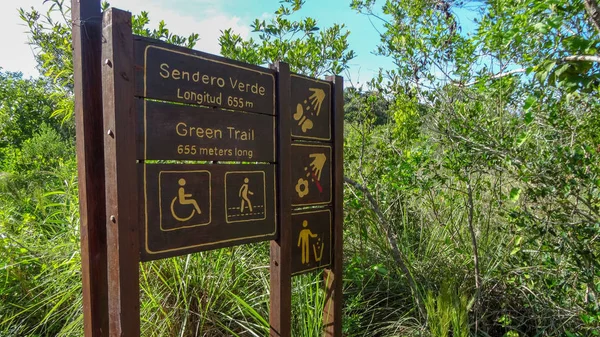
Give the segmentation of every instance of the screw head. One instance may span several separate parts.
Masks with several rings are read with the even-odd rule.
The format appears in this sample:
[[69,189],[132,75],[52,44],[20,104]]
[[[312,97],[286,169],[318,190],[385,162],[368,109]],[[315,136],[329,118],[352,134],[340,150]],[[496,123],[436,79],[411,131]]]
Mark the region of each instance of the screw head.
[[110,216],[110,221],[114,223],[116,223],[116,217],[113,215]]

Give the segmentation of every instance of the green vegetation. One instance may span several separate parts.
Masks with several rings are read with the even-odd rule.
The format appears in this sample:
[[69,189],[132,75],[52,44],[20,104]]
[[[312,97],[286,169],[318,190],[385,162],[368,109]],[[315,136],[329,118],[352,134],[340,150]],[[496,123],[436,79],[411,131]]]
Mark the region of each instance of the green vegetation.
[[[598,99],[600,79],[600,11],[595,0],[502,0],[477,2],[364,0],[348,0],[348,6],[383,23],[378,53],[393,60],[396,69],[383,71],[364,88],[346,88],[345,160],[344,333],[348,336],[589,336],[600,335],[600,103]],[[19,74],[0,71],[0,336],[82,336],[79,213],[74,142],[71,45],[68,10],[60,0],[51,0],[50,12],[63,14],[64,21],[55,21],[35,10],[19,12],[29,28],[42,76],[38,79],[25,79]],[[142,336],[266,336],[268,329],[268,244],[261,243],[146,263],[141,266]],[[354,55],[347,40],[348,32],[342,24],[323,29],[311,17],[296,21],[304,0],[284,0],[272,19],[254,21],[255,38],[245,40],[229,29],[220,38],[223,56],[257,64],[287,61],[294,71],[313,76],[342,73]],[[314,273],[293,279],[293,336],[320,336],[323,300],[321,275]],[[174,35],[161,22],[157,29],[148,29],[149,15],[143,12],[134,18],[134,32],[191,48],[199,38]],[[458,13],[470,12],[476,19],[474,28],[462,29]]]

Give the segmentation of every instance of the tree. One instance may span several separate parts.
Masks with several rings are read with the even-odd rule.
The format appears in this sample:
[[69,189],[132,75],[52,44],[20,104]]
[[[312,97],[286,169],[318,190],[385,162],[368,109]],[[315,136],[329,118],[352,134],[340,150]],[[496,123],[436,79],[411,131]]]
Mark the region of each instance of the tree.
[[52,117],[52,115],[57,106],[57,103],[53,96],[53,92],[50,85],[44,79],[24,79],[21,73],[0,72],[0,148],[12,147],[17,148],[27,139],[31,138],[36,130],[40,125],[45,123],[52,126],[54,129],[65,137],[72,135],[73,129],[67,125],[62,125],[59,120]]
[[343,31],[346,26],[337,24],[325,29],[320,29],[314,19],[309,17],[299,21],[293,21],[288,18],[300,10],[305,2],[304,0],[284,0],[278,10],[274,13],[275,17],[269,21],[256,19],[251,26],[254,32],[259,33],[259,43],[252,38],[245,40],[230,29],[225,30],[219,39],[221,47],[221,54],[226,57],[254,64],[273,64],[279,61],[289,63],[292,71],[314,77],[318,77],[328,74],[339,74],[348,67],[348,62],[355,57],[354,51],[348,49],[348,31]]
[[[26,24],[29,31],[29,43],[33,46],[40,73],[51,80],[55,84],[54,95],[63,98],[59,103],[55,114],[66,120],[72,120],[74,111],[73,98],[73,69],[70,8],[64,4],[64,0],[47,0],[50,5],[45,15],[33,8],[29,10],[19,9],[19,15]],[[192,48],[199,39],[199,35],[194,33],[186,37],[174,34],[167,28],[164,21],[159,21],[158,28],[152,29],[148,28],[150,21],[148,12],[143,11],[138,15],[132,15],[132,29],[134,34],[162,40],[172,44]],[[102,5],[103,10],[109,8],[110,4],[105,1]]]
[[[561,322],[578,317],[591,330],[597,329],[600,244],[597,237],[600,205],[598,178],[598,122],[599,48],[597,4],[593,1],[554,0],[550,1],[487,1],[471,3],[444,1],[382,1],[381,11],[376,10],[376,0],[357,1],[351,5],[360,12],[382,21],[384,26],[378,53],[392,58],[397,68],[381,74],[387,81],[376,83],[383,92],[396,97],[416,98],[426,113],[413,115],[420,126],[417,142],[399,147],[399,155],[434,146],[436,150],[429,158],[435,166],[418,165],[426,173],[418,180],[434,182],[434,198],[439,204],[452,197],[464,212],[460,229],[470,237],[472,278],[471,293],[475,300],[472,314],[476,330],[493,328],[484,312],[493,312],[497,319],[510,316],[511,325],[529,333],[565,333],[568,325],[555,326],[556,316],[567,315]],[[495,310],[486,306],[499,300],[487,298],[485,290],[500,283],[511,289],[529,289],[535,294],[515,312]],[[446,224],[448,220],[437,204],[421,203],[420,216],[434,223]],[[486,234],[492,228],[508,238],[503,249],[488,245]],[[472,8],[476,26],[466,32],[459,23]],[[494,270],[492,260],[498,258],[503,253],[501,268]],[[525,317],[532,317],[536,323],[527,325]],[[575,323],[570,328],[583,329]]]
[[344,109],[344,117],[347,121],[367,124],[372,125],[382,125],[388,123],[389,120],[388,111],[390,103],[387,100],[380,92],[374,91],[365,91],[352,87],[344,89],[344,100],[345,104]]
[[[3,281],[0,287],[0,336],[78,336],[82,334],[81,287],[81,263],[79,253],[79,216],[73,118],[73,66],[69,9],[62,0],[48,0],[49,8],[45,15],[35,9],[18,11],[29,29],[29,38],[34,50],[41,76],[36,79],[24,79],[20,73],[0,72],[0,266],[0,277]],[[134,16],[133,27],[135,34],[158,38],[177,45],[192,46],[198,39],[197,33],[185,38],[171,33],[161,20],[157,29],[148,29],[148,12]]]

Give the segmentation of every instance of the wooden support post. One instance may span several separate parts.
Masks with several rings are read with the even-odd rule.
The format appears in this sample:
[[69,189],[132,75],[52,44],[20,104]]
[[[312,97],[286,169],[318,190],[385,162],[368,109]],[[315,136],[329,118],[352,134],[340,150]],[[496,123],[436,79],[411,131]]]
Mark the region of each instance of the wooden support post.
[[75,109],[77,157],[80,210],[80,223],[84,333],[86,337],[102,337],[108,335],[106,232],[105,189],[103,138],[101,55],[102,36],[100,0],[92,0],[86,1],[72,0],[71,9],[73,23],[72,28]]
[[136,148],[136,117],[134,99],[134,74],[133,41],[130,13],[112,8],[103,14],[103,33],[104,41],[102,49],[103,108],[104,112],[107,218],[108,286],[109,332],[110,337],[140,337],[139,272],[140,253],[138,229],[140,225],[139,217],[138,184],[135,152]]
[[291,192],[293,191],[291,175],[291,116],[290,105],[291,83],[289,65],[281,62],[273,67],[278,70],[276,83],[277,99],[277,145],[277,180],[278,186],[277,190],[278,216],[278,240],[271,241],[270,248],[270,284],[271,288],[270,297],[270,337],[291,337],[291,247],[292,243],[291,230]]
[[333,149],[333,164],[334,170],[333,181],[333,259],[331,269],[326,269],[324,273],[327,295],[323,316],[324,325],[325,327],[324,336],[342,337],[342,331],[343,269],[343,186],[344,182],[343,165],[343,141],[344,137],[343,132],[344,114],[343,110],[344,106],[343,95],[343,78],[339,76],[328,76],[327,80],[333,82],[332,109],[333,135],[334,146]]

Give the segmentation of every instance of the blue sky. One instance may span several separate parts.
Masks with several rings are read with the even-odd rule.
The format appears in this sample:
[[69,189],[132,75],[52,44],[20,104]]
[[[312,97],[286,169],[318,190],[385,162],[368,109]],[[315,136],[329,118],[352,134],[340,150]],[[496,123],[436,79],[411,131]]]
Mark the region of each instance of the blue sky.
[[[280,5],[278,0],[110,0],[112,6],[138,13],[142,10],[149,11],[152,27],[162,18],[171,30],[179,34],[200,33],[201,41],[197,44],[196,49],[212,53],[219,53],[218,38],[222,29],[230,28],[245,37],[251,36],[250,24],[256,18],[269,18]],[[349,38],[350,46],[358,56],[351,62],[351,69],[342,75],[356,85],[364,84],[375,75],[380,67],[391,69],[393,65],[389,58],[373,55],[380,38],[368,17],[354,12],[349,6],[351,0],[306,0],[306,3],[296,17],[312,17],[316,19],[319,27],[326,28],[335,23],[344,23],[351,33]],[[0,1],[0,30],[11,33],[4,38],[3,45],[8,47],[0,49],[0,66],[5,70],[22,72],[27,76],[37,76],[32,48],[27,45],[26,29],[18,17],[17,7],[31,8],[31,6],[44,11],[49,7],[43,4],[43,0],[22,0],[18,1]]]
[[[349,78],[354,84],[365,83],[377,74],[379,67],[390,68],[394,65],[390,59],[373,54],[379,42],[379,35],[374,27],[381,31],[382,25],[377,19],[370,20],[367,16],[358,13],[350,8],[350,0],[306,0],[305,4],[300,11],[293,16],[294,20],[304,17],[312,17],[316,19],[319,27],[324,28],[330,27],[336,23],[343,23],[350,32],[349,40],[350,48],[358,55],[351,63],[349,72],[341,75]],[[223,0],[219,5],[222,12],[239,16],[243,22],[250,23],[256,18],[264,17],[274,12],[279,6],[279,1],[275,0]],[[185,0],[176,0],[174,4],[180,5],[187,10],[192,11],[194,5]]]

